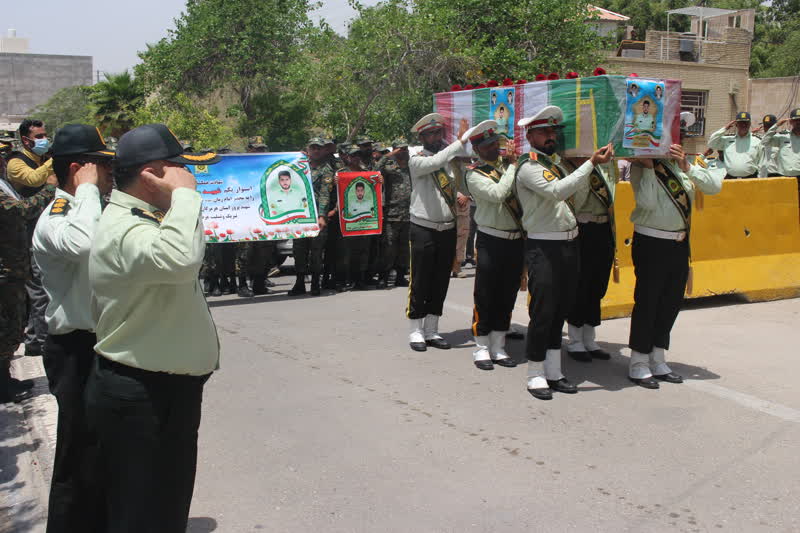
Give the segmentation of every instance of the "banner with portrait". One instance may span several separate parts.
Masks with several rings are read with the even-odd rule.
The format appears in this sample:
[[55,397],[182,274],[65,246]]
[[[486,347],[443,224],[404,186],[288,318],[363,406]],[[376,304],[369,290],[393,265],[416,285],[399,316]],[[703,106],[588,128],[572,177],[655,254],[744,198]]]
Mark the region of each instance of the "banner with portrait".
[[318,236],[320,229],[317,223],[317,210],[307,156],[298,152],[278,153],[224,154],[218,164],[207,166],[202,165],[188,166],[197,179],[197,189],[203,197],[202,215],[206,239],[209,243],[292,239]]
[[382,205],[382,185],[383,181],[380,173],[373,171],[356,172],[350,171],[339,171],[337,175],[337,191],[339,211],[339,220],[341,232],[344,237],[366,235],[376,235],[382,233],[383,218]]
[[[506,86],[444,92],[434,95],[434,110],[445,117],[447,141],[454,141],[461,118],[466,119],[471,126],[490,119],[498,121],[504,136],[515,141],[515,145],[522,154],[530,150],[524,129],[516,124],[521,118],[533,116],[547,106],[558,106],[564,114],[563,128],[559,130],[559,151],[569,157],[589,156],[596,150],[609,142],[613,143],[617,157],[661,157],[668,153],[669,145],[679,140],[681,87],[680,80],[666,80],[607,75],[570,79],[546,80]],[[631,93],[631,84],[636,84],[635,97]]]

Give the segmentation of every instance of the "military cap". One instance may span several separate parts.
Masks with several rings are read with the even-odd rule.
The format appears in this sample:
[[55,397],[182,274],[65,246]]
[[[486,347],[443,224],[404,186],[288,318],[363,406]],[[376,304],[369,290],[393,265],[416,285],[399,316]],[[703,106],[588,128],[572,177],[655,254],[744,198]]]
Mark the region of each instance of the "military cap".
[[777,122],[777,117],[772,114],[768,114],[764,116],[762,120],[762,124],[768,129],[769,128]]
[[393,149],[402,148],[408,148],[409,145],[406,139],[402,137],[398,138],[397,138],[392,141],[392,145]]
[[311,145],[321,146],[325,146],[329,144],[328,140],[321,136],[317,136],[310,138],[307,143],[307,146],[313,146]]
[[58,157],[74,155],[89,155],[110,158],[115,156],[114,152],[108,148],[98,128],[83,124],[70,124],[63,127],[56,133],[52,148],[52,153],[54,157]]
[[423,117],[412,127],[411,132],[420,134],[439,128],[443,128],[445,125],[445,120],[443,116],[437,113],[431,113]]
[[800,108],[794,108],[790,113],[789,118],[792,120],[800,119]]
[[696,123],[696,118],[694,114],[688,111],[680,112],[680,129],[687,129]]
[[360,150],[357,144],[344,143],[346,144],[343,144],[340,150],[344,153],[350,155],[357,154]]
[[371,144],[375,142],[368,136],[362,135],[355,138],[354,144],[358,145]]
[[182,145],[171,131],[164,124],[147,124],[136,128],[124,134],[118,141],[116,155],[116,164],[121,167],[134,167],[151,161],[164,160],[181,164],[196,165],[208,165],[217,163],[220,159],[215,152],[201,153],[185,152]]
[[493,120],[486,120],[467,130],[461,138],[462,143],[465,144],[470,141],[475,149],[476,148],[483,145],[492,143],[498,140],[499,136],[496,132],[499,124]]
[[750,122],[751,120],[751,116],[749,112],[745,112],[743,111],[738,113],[737,114],[735,121],[736,119],[736,122]]
[[335,144],[334,138],[326,137],[321,138],[325,141],[325,145]]
[[518,126],[526,129],[526,130],[539,128],[554,127],[563,127],[563,112],[559,107],[550,105],[552,106],[546,106],[533,116],[523,118],[518,121]]
[[390,151],[383,143],[379,142],[375,142],[374,144],[373,142],[373,151],[375,151],[383,153]]

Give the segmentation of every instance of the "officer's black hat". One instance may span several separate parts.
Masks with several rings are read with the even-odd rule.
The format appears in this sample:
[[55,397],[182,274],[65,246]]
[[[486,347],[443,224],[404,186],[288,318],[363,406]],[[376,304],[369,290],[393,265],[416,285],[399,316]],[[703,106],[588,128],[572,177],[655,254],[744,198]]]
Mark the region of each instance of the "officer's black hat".
[[151,161],[164,160],[181,164],[194,165],[207,165],[214,164],[220,161],[220,157],[214,152],[200,153],[185,152],[183,147],[174,134],[164,124],[148,124],[136,128],[122,135],[117,145],[116,158],[116,164],[120,167],[135,167]]
[[52,148],[52,153],[54,157],[61,157],[75,155],[87,155],[111,158],[115,155],[113,151],[108,148],[98,128],[83,124],[71,124],[65,126],[58,130],[55,136]]
[[751,116],[749,112],[745,112],[743,111],[738,113],[737,114],[735,121],[736,119],[736,122],[750,122],[751,120]]
[[763,125],[768,128],[775,124],[777,121],[777,117],[772,114],[768,114],[763,117],[762,122]]
[[794,108],[790,113],[789,118],[793,120],[798,119],[800,119],[800,108]]

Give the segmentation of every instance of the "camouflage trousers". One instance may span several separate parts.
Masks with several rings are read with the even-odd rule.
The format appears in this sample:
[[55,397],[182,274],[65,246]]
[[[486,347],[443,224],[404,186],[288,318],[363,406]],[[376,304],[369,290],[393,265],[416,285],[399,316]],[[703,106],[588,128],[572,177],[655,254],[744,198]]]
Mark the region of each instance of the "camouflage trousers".
[[220,243],[211,243],[207,244],[200,275],[204,278],[214,276],[252,275],[266,274],[266,268],[273,253],[274,243],[265,241],[256,242]]
[[383,226],[382,245],[382,271],[385,273],[394,268],[398,274],[404,274],[408,272],[410,247],[409,246],[409,234],[410,222],[406,221],[386,221]]
[[274,254],[275,243],[270,241],[256,241],[252,242],[237,243],[236,264],[236,270],[237,274],[242,275],[246,274],[250,276],[266,275],[267,267],[271,265],[271,259]]
[[327,241],[327,227],[322,229],[317,237],[296,239],[293,242],[293,255],[295,263],[295,267],[297,275],[310,273],[318,275],[323,273],[324,261],[324,253]]
[[24,330],[27,320],[27,307],[26,300],[27,296],[24,281],[9,280],[5,283],[0,283],[0,358],[11,357],[23,340]]

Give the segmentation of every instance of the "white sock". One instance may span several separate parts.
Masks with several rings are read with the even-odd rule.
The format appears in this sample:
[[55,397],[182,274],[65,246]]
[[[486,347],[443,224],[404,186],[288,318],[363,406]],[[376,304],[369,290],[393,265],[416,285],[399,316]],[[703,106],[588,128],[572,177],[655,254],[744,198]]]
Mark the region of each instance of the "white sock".
[[569,342],[565,347],[568,352],[583,352],[587,351],[583,342],[583,332],[581,327],[575,326],[567,322]]
[[650,355],[650,369],[654,375],[663,375],[671,373],[671,368],[667,365],[665,360],[666,356],[666,351],[664,348],[654,347]]
[[650,371],[649,362],[650,354],[644,354],[631,349],[631,354],[629,368],[629,377],[636,379],[643,379],[652,377],[652,372]]
[[550,388],[544,376],[543,363],[544,362],[528,361],[527,374],[527,388],[529,389]]
[[593,351],[601,349],[599,345],[595,342],[595,327],[587,324],[582,327],[582,333],[583,343],[587,351]]
[[565,377],[561,371],[561,363],[562,355],[560,349],[548,349],[546,353],[546,358],[544,362],[544,372],[548,381],[557,381]]
[[488,348],[489,342],[489,336],[476,336],[475,338],[476,348],[473,354],[474,361],[482,361],[491,360],[491,356],[490,352]]

